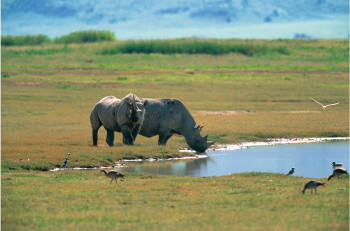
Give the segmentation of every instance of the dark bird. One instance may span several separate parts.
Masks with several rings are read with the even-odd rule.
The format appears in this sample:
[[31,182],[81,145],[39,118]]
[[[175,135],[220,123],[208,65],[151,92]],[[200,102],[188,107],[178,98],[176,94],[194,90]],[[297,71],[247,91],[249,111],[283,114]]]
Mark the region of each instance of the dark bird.
[[333,177],[337,176],[339,180],[339,177],[341,177],[341,179],[344,174],[349,175],[345,169],[341,168],[338,168],[333,170],[333,174],[328,177],[328,181],[329,180]]
[[63,167],[66,167],[68,163],[68,159],[66,157],[63,163]]
[[292,168],[289,172],[289,173],[285,175],[292,175],[294,172],[294,167],[292,167]]
[[101,172],[103,172],[107,177],[111,178],[111,181],[110,182],[111,184],[114,179],[117,184],[117,178],[119,178],[124,179],[125,175],[117,171],[113,170],[112,170],[108,172],[106,170],[102,169]]
[[303,191],[302,189],[302,193],[306,193],[305,192],[306,189],[310,189],[311,191],[311,195],[312,193],[312,191],[315,190],[315,194],[317,194],[317,192],[316,188],[319,186],[324,186],[325,188],[325,183],[319,182],[321,181],[312,180],[308,182],[305,185]]
[[336,167],[342,167],[343,165],[343,163],[338,163],[332,162],[332,166],[335,168]]

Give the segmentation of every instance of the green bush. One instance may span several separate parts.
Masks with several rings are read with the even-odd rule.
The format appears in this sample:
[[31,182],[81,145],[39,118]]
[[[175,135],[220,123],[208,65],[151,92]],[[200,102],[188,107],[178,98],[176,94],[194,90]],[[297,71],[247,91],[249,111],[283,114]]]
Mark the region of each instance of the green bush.
[[71,33],[55,39],[54,42],[57,43],[66,43],[64,44],[73,43],[89,43],[105,41],[115,41],[116,39],[114,33],[113,33],[109,31],[99,31],[89,30],[87,31],[80,31]]
[[218,55],[230,53],[240,53],[248,56],[259,55],[263,55],[271,52],[283,54],[287,55],[289,52],[287,48],[283,47],[276,47],[263,45],[243,44],[236,44],[231,40],[209,39],[210,40],[202,39],[172,39],[168,40],[150,40],[130,41],[120,42],[112,47],[107,47],[102,49],[101,53],[105,55],[111,55],[121,53],[143,53],[147,54],[151,53],[172,54],[205,54]]
[[2,36],[1,39],[1,45],[6,46],[16,46],[35,45],[40,45],[44,43],[49,43],[50,41],[49,37],[45,35],[41,34],[37,34],[39,35],[33,35],[13,36],[9,35],[5,36]]

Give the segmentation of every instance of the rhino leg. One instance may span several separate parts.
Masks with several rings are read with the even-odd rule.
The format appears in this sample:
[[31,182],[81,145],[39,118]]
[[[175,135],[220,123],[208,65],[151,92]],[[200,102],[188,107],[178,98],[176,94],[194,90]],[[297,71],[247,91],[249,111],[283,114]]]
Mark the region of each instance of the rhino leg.
[[110,147],[113,146],[114,146],[114,131],[110,130],[107,130],[106,142]]
[[173,134],[171,134],[169,130],[160,130],[159,133],[158,145],[166,145],[167,142],[169,138],[171,138]]
[[134,143],[134,137],[133,137],[131,129],[130,130],[129,126],[128,126],[124,125],[126,126],[122,126],[121,128],[123,136],[123,143],[127,145],[133,145]]
[[99,119],[97,111],[94,108],[91,113],[90,118],[92,130],[93,145],[96,146],[97,146],[98,140],[98,131],[99,129],[102,125],[101,121]]
[[98,129],[92,129],[93,144],[93,146],[97,146],[98,140]]

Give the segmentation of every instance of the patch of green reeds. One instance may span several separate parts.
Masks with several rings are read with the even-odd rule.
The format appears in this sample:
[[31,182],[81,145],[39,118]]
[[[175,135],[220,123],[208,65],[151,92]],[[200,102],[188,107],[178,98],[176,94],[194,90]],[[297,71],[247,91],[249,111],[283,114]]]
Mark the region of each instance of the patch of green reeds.
[[37,34],[39,35],[32,35],[14,36],[10,35],[4,36],[1,37],[1,45],[6,46],[16,46],[35,45],[40,45],[44,43],[49,43],[50,41],[49,37],[45,35],[41,34]]
[[111,47],[106,47],[101,50],[102,55],[112,55],[120,53],[124,53],[128,54],[133,53],[143,53],[148,54],[152,53],[169,54],[205,54],[218,55],[232,53],[238,53],[249,56],[262,55],[269,53],[277,53],[286,55],[290,54],[287,48],[281,46],[277,47],[257,44],[249,43],[248,42],[240,44],[235,43],[234,40],[208,39],[170,39],[168,40],[149,40],[129,41],[121,42]]
[[107,41],[115,41],[116,39],[114,33],[113,33],[109,31],[104,31],[89,30],[85,31],[81,31],[73,32],[67,35],[62,36],[54,40],[55,43],[62,43],[66,44],[73,43],[89,43]]

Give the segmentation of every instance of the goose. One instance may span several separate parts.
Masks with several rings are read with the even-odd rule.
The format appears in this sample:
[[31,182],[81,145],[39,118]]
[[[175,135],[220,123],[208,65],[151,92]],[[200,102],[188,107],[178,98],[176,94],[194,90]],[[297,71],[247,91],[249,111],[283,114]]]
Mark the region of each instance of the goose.
[[119,178],[124,179],[125,175],[117,171],[113,170],[112,170],[108,172],[106,170],[102,169],[101,172],[103,172],[107,177],[111,178],[111,181],[110,182],[111,184],[114,179],[117,184],[117,178]]
[[343,163],[338,163],[332,162],[332,166],[335,167],[342,167],[343,165]]
[[325,183],[319,182],[321,181],[312,180],[308,182],[305,185],[303,191],[302,189],[302,193],[305,193],[306,189],[310,189],[311,191],[311,195],[313,191],[314,190],[315,190],[315,194],[317,194],[317,192],[316,188],[319,186],[324,186],[325,188]]
[[345,169],[341,168],[338,168],[333,170],[333,174],[328,177],[328,181],[329,180],[333,177],[337,176],[339,180],[339,177],[341,177],[341,179],[344,174],[349,175]]
[[317,101],[311,97],[312,100],[317,103],[321,105],[323,109],[325,109],[327,108],[325,107],[332,106],[339,104],[339,102],[332,104],[324,105]]
[[294,172],[294,167],[291,167],[293,168],[289,171],[290,172],[285,175],[292,175]]

